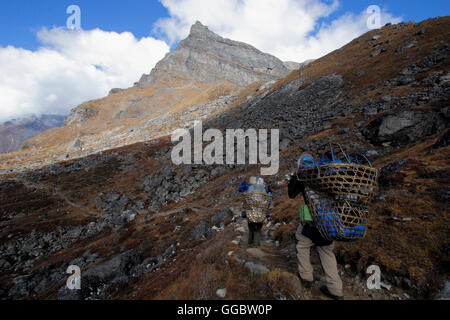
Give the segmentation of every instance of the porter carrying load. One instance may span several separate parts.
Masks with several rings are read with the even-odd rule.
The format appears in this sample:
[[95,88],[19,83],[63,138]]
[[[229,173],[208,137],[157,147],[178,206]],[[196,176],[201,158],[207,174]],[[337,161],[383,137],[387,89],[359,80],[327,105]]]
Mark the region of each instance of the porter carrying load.
[[364,237],[367,230],[369,214],[369,205],[377,187],[378,172],[364,156],[361,157],[367,164],[360,164],[360,159],[356,154],[353,159],[342,150],[341,145],[337,145],[342,153],[344,160],[337,159],[330,144],[331,159],[323,158],[318,162],[310,161],[303,161],[297,173],[297,179],[305,184],[306,201],[314,220],[315,225],[323,237],[330,240],[345,241],[353,241]]
[[265,189],[264,181],[260,177],[255,185],[251,185],[249,189],[243,195],[243,208],[246,212],[247,218],[249,222],[254,223],[262,223],[265,219],[269,212],[270,200],[272,196],[267,193]]

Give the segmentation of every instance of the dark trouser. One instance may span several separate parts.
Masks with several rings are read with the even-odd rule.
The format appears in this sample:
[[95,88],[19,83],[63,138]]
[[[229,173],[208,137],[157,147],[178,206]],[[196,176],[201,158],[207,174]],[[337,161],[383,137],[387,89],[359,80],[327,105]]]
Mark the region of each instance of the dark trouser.
[[249,235],[248,244],[250,245],[255,244],[253,245],[258,246],[260,245],[261,231],[263,223],[256,223],[248,222]]

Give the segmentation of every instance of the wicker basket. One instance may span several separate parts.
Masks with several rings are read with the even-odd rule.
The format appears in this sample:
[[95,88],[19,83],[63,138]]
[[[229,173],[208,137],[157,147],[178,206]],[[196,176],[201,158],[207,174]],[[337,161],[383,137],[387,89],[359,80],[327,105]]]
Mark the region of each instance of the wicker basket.
[[307,187],[305,193],[307,197],[306,201],[309,207],[316,226],[323,237],[329,240],[346,241],[352,241],[363,238],[366,233],[368,224],[369,210],[367,205],[346,199],[342,200],[337,200],[324,194],[315,191]]
[[341,200],[351,200],[366,205],[371,201],[377,187],[378,172],[376,168],[358,164],[340,163],[332,163],[311,167],[299,170],[297,177],[309,187],[317,191]]
[[271,196],[265,193],[255,192],[247,192],[243,194],[244,201],[242,202],[244,203],[243,207],[246,212],[247,217],[248,221],[255,223],[262,223],[269,211],[269,204],[270,204],[269,200]]

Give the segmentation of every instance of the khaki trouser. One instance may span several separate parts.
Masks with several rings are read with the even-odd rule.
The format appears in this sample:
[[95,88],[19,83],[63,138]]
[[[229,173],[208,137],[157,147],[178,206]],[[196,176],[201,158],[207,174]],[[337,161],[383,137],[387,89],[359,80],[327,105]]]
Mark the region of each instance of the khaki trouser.
[[[334,295],[339,296],[343,296],[342,281],[338,273],[337,262],[333,250],[333,244],[326,246],[318,246],[317,249],[325,275],[325,283],[330,292]],[[306,281],[313,281],[313,268],[310,261],[310,248],[315,245],[310,239],[301,234],[304,227],[300,224],[297,230],[296,235],[298,242],[296,247],[297,249],[298,266],[300,277]]]

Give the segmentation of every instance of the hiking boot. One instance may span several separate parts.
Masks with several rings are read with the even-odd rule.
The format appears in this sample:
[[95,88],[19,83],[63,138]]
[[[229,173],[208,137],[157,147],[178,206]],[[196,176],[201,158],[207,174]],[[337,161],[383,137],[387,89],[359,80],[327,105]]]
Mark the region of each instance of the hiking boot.
[[301,278],[300,277],[301,282],[304,287],[308,289],[313,287],[314,285],[314,281],[308,281]]
[[344,300],[344,297],[342,296],[337,296],[332,294],[326,286],[322,286],[320,289],[323,294],[330,298],[334,300]]
[[297,270],[296,275],[300,280],[301,284],[306,288],[311,288],[315,285],[315,281],[314,280],[312,281],[308,281],[303,279],[300,275],[298,271]]

